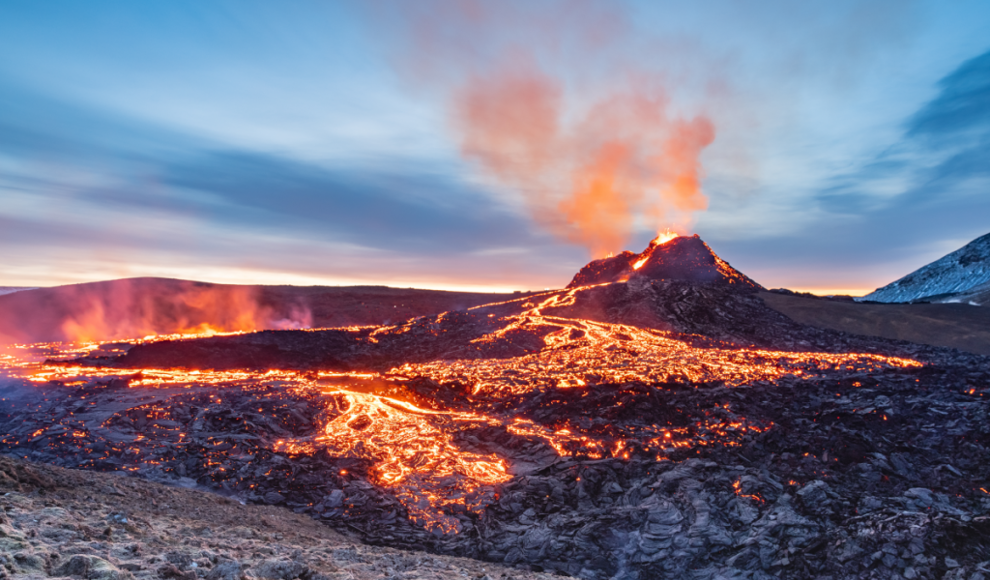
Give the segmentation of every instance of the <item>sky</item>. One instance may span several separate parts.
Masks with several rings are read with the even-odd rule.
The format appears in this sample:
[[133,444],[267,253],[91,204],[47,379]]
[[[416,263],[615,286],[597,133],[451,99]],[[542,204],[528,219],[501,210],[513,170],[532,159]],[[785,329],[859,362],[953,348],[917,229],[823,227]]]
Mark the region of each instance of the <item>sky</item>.
[[137,276],[159,276],[227,283],[379,285],[488,291],[561,287],[589,260],[626,249],[638,252],[663,228],[700,235],[721,257],[766,287],[860,295],[882,286],[990,231],[990,4],[982,1],[697,2],[561,0],[483,2],[479,0],[339,1],[173,0],[169,2],[4,0],[0,5],[0,286],[47,286]]

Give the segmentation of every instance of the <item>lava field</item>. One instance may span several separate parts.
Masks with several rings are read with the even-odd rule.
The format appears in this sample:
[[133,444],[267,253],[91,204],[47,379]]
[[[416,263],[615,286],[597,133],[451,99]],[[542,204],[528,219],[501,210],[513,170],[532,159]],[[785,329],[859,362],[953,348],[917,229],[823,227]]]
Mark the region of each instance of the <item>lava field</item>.
[[4,353],[0,450],[18,457],[67,467],[129,472],[138,477],[206,488],[248,502],[283,505],[369,543],[464,556],[589,579],[714,578],[981,578],[990,573],[990,460],[987,449],[990,358],[948,349],[856,336],[797,324],[764,304],[753,283],[712,254],[707,257],[694,240],[690,260],[706,262],[703,279],[665,271],[663,242],[604,267],[612,279],[387,325],[102,343],[20,345]]

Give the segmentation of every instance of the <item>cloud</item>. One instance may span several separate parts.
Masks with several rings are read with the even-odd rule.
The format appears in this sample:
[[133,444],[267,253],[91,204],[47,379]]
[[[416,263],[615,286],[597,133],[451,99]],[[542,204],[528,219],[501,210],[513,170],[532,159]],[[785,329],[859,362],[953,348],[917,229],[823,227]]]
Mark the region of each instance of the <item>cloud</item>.
[[213,219],[220,221],[237,220],[247,227],[280,228],[305,231],[307,235],[350,242],[367,247],[444,254],[454,254],[494,246],[538,242],[528,231],[528,220],[515,214],[474,187],[439,171],[431,172],[403,167],[400,160],[381,160],[377,169],[331,169],[275,156],[249,152],[222,151],[202,153],[190,159],[166,164],[162,171],[161,180],[167,187],[206,192],[216,197],[219,203],[210,209]]
[[[505,287],[565,283],[582,259],[580,250],[559,244],[533,227],[530,219],[466,176],[460,162],[440,159],[422,163],[385,155],[364,158],[360,164],[321,163],[264,151],[238,148],[117,114],[0,84],[0,117],[0,198],[0,240],[9,251],[6,275],[31,284],[167,272],[210,280],[231,269],[227,282],[252,271],[297,273],[299,278],[430,285],[430,280]],[[188,270],[177,272],[168,265],[182,264]]]
[[900,138],[874,157],[866,159],[853,171],[831,177],[809,200],[804,214],[815,219],[798,233],[772,238],[735,241],[728,257],[745,270],[750,261],[778,280],[789,279],[797,286],[803,278],[821,286],[848,275],[880,286],[986,233],[990,227],[985,217],[990,215],[990,88],[990,52],[968,60],[938,82],[938,94],[905,119]]
[[[907,137],[912,139],[957,137],[963,134],[971,134],[976,133],[978,138],[985,139],[990,131],[990,51],[965,62],[952,73],[939,82],[940,94],[909,119],[906,130]],[[940,143],[932,143],[933,147]]]
[[402,248],[407,251],[454,254],[495,246],[540,243],[529,232],[529,222],[475,183],[468,182],[456,165],[437,160],[432,167],[389,156],[367,160],[357,167],[340,167],[307,161],[261,151],[238,149],[114,114],[63,102],[6,85],[0,85],[0,130],[5,135],[0,147],[0,184],[20,190],[21,196],[50,199],[59,197],[105,207],[114,212],[151,213],[193,217],[210,222],[241,225],[248,233],[252,228],[291,231],[303,236],[342,241],[373,248]]
[[[939,94],[907,119],[901,140],[875,159],[865,164],[858,173],[845,177],[844,197],[848,202],[855,196],[868,200],[872,197],[877,199],[862,216],[882,227],[885,234],[899,238],[910,238],[904,226],[929,227],[936,236],[957,236],[967,229],[988,227],[985,220],[973,219],[986,213],[972,213],[988,205],[987,184],[982,182],[990,176],[990,78],[990,51],[965,62],[938,83]],[[880,190],[878,195],[871,195],[871,186],[891,181],[904,184],[900,192],[890,195]],[[915,238],[922,245],[927,235]]]

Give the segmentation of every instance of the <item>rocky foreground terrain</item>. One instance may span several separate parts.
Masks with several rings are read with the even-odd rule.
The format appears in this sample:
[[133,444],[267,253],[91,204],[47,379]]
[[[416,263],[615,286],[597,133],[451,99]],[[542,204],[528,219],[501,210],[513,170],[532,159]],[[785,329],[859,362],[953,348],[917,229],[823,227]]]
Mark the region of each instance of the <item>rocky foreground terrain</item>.
[[319,580],[324,579],[370,580],[513,579],[549,580],[552,576],[470,560],[362,545],[305,516],[272,506],[242,505],[236,501],[202,491],[164,485],[118,475],[71,470],[0,456],[0,578],[84,578],[90,580],[120,580],[132,578],[236,580],[248,578]]

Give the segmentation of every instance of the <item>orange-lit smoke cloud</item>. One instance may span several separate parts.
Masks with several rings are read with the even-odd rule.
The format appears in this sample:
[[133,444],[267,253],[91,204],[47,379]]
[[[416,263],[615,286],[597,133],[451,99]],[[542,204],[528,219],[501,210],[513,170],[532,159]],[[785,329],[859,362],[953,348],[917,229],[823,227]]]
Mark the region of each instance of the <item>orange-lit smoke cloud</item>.
[[311,312],[302,305],[284,304],[264,304],[257,287],[218,285],[167,279],[139,278],[35,290],[6,296],[0,311],[0,343],[55,341],[80,341],[139,338],[151,335],[227,332],[273,329],[308,328],[311,324]]
[[637,65],[636,60],[656,60],[662,55],[630,52],[626,46],[629,30],[615,4],[590,0],[528,3],[443,0],[428,3],[429,11],[408,15],[414,27],[413,69],[426,80],[437,81],[449,90],[452,121],[464,156],[478,163],[491,177],[521,193],[535,221],[559,237],[583,245],[596,257],[622,248],[638,219],[659,230],[666,226],[684,227],[690,224],[692,213],[708,207],[700,185],[703,175],[699,154],[715,139],[715,127],[704,114],[684,118],[674,112],[660,73]]

